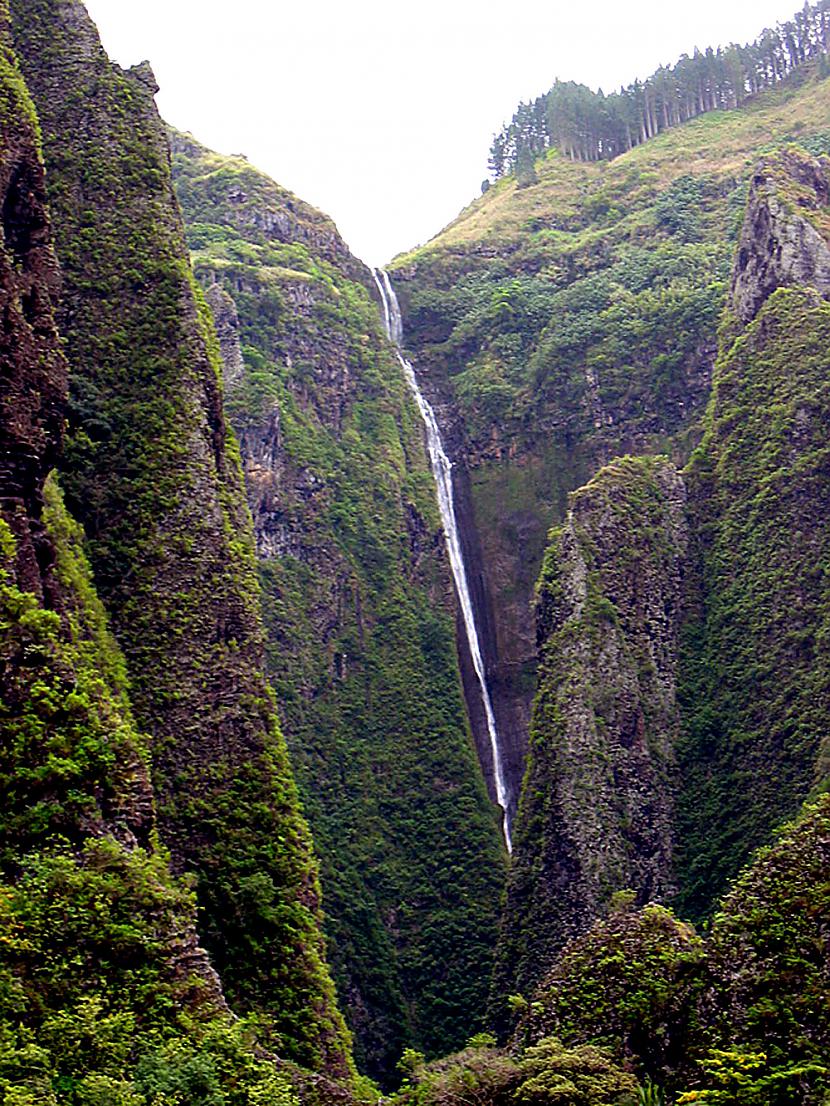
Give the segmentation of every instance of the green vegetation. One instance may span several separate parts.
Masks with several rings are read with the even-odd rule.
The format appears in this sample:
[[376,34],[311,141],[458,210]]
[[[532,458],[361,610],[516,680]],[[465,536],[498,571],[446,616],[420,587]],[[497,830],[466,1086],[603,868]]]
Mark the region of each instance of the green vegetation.
[[549,91],[528,104],[521,104],[511,120],[495,138],[490,153],[490,170],[496,179],[507,173],[515,173],[520,187],[536,182],[534,162],[546,149],[556,149],[572,159],[595,161],[616,156],[703,113],[741,107],[748,98],[785,80],[803,79],[805,67],[810,63],[826,76],[827,52],[830,47],[830,3],[826,0],[807,1],[791,20],[773,29],[766,29],[752,44],[694,52],[693,58],[685,54],[674,67],[662,67],[644,82],[638,81],[608,96],[577,83],[557,81]]
[[684,726],[677,842],[682,910],[698,917],[710,907],[713,893],[735,875],[751,851],[767,841],[776,825],[794,815],[814,785],[822,786],[826,775],[826,721],[830,698],[830,671],[825,641],[828,615],[826,588],[830,559],[826,522],[826,488],[830,464],[826,433],[829,400],[826,351],[830,333],[830,309],[805,290],[778,290],[746,331],[725,346],[717,370],[705,437],[687,471],[690,517],[699,539],[699,585],[702,597],[687,626],[680,693]]
[[325,965],[316,869],[265,675],[253,547],[235,443],[223,420],[218,350],[204,306],[196,293],[170,182],[166,136],[153,104],[152,76],[145,67],[126,73],[111,65],[81,4],[44,0],[15,1],[12,5],[14,39],[25,77],[41,117],[56,246],[64,277],[60,322],[71,368],[70,418],[61,479],[71,511],[84,526],[96,585],[128,664],[133,708],[138,725],[150,735],[160,834],[179,868],[195,873],[200,931],[235,1011],[262,1014],[262,1035],[287,1059],[349,1079],[349,1044]]
[[81,548],[81,529],[69,519],[55,485],[49,486],[45,520],[57,554],[53,592],[61,597],[61,611],[45,609],[35,594],[20,589],[15,580],[15,542],[4,519],[0,523],[0,757],[4,801],[0,842],[0,1094],[16,1106],[192,1106],[290,1105],[295,1101],[288,1079],[260,1052],[253,1027],[231,1020],[219,1003],[216,986],[189,953],[195,945],[195,900],[188,887],[170,876],[166,854],[158,847],[147,780],[145,742],[132,720],[127,698],[124,660],[109,630]]
[[701,995],[706,946],[692,927],[678,920],[669,910],[654,903],[637,912],[632,894],[585,935],[569,944],[534,996],[519,1032],[530,1041],[553,1033],[569,1045],[587,1042],[609,1049],[621,1063],[633,1064],[660,1086],[677,1079],[677,1072],[686,1069],[697,1021],[696,1006]]
[[174,175],[197,276],[206,287],[217,282],[236,302],[244,370],[228,391],[227,408],[240,438],[259,551],[270,672],[321,862],[328,936],[341,997],[355,1034],[358,1062],[373,1075],[388,1082],[403,1048],[412,1045],[433,1056],[461,1045],[484,1011],[505,861],[465,719],[454,641],[451,588],[444,559],[435,494],[424,451],[422,424],[395,357],[381,333],[378,307],[369,294],[370,274],[347,252],[331,223],[242,160],[213,155],[188,136],[174,135]]
[[401,1091],[391,1101],[400,1106],[456,1106],[463,1103],[478,1106],[608,1106],[633,1106],[637,1101],[637,1084],[632,1075],[616,1066],[607,1052],[593,1046],[566,1047],[557,1038],[545,1038],[534,1045],[515,1052],[496,1048],[494,1040],[482,1035],[469,1041],[466,1050],[427,1066],[417,1054],[408,1057],[408,1077]]
[[[529,1002],[517,997],[513,1005],[520,1019],[508,1056],[514,1059],[536,1043],[558,1038],[565,1049],[603,1048],[611,1062],[641,1078],[640,1102],[756,1104],[760,1106],[818,1106],[830,1090],[830,1068],[827,1063],[830,1022],[826,999],[827,957],[824,936],[830,903],[826,876],[830,835],[830,800],[826,795],[811,805],[753,860],[718,906],[709,934],[702,936],[654,903],[637,912],[623,897],[611,914],[570,945]],[[470,1052],[444,1062],[456,1086],[480,1084],[480,1056]]]
[[0,767],[4,804],[0,841],[0,861],[7,871],[14,867],[15,858],[45,839],[81,840],[93,825],[105,825],[115,816],[146,841],[149,828],[131,807],[141,802],[146,785],[146,742],[133,723],[127,698],[124,661],[108,630],[102,607],[94,592],[80,547],[80,533],[66,514],[56,487],[50,486],[46,520],[57,545],[56,576],[65,604],[61,613],[46,609],[35,594],[20,589],[14,575],[15,541],[6,522],[2,521],[2,593],[2,660],[3,688],[0,722],[3,734]]

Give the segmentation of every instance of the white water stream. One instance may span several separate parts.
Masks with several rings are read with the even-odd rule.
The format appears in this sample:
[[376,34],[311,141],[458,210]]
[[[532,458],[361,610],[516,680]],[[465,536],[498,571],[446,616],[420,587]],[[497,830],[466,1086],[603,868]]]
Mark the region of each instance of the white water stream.
[[492,756],[494,780],[497,802],[502,809],[505,841],[508,851],[513,851],[508,814],[508,801],[497,726],[487,681],[455,513],[451,463],[443,447],[441,435],[433,409],[420,390],[412,364],[405,358],[402,351],[403,329],[400,307],[386,270],[372,270],[383,304],[387,334],[395,347],[397,355],[424,422],[429,455],[437,490],[437,497],[444,529],[451,568],[461,608],[473,665],[479,686],[487,724]]

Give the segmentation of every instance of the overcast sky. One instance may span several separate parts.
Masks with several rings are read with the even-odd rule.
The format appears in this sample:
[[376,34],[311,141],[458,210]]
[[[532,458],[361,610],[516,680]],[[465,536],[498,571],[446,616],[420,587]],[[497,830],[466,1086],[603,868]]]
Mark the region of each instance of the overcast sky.
[[753,39],[762,28],[792,16],[799,0],[563,0],[503,0],[497,5],[482,0],[255,0],[87,0],[109,54],[124,66],[149,58],[161,87],[158,105],[167,121],[223,153],[242,153],[285,186],[331,215],[355,254],[375,265],[433,236],[479,192],[492,136],[519,103],[545,91],[558,76],[610,91],[697,47]]

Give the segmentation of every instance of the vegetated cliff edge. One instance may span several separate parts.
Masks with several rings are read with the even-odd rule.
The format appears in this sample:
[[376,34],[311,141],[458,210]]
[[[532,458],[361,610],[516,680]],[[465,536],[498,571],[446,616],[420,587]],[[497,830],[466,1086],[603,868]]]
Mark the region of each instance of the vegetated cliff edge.
[[60,280],[52,247],[36,115],[10,45],[8,6],[0,2],[0,301],[3,319],[0,364],[0,791],[0,1092],[4,1100],[34,1106],[103,1102],[141,1106],[196,1083],[218,1104],[231,1087],[238,1102],[296,1103],[287,1077],[255,1047],[252,1030],[229,1014],[217,977],[197,941],[195,900],[187,885],[172,877],[156,831],[146,737],[138,730],[130,708],[125,661],[110,631],[83,552],[81,530],[68,516],[51,472],[60,451],[66,402],[67,368],[54,320]]
[[217,341],[192,276],[171,183],[167,139],[153,102],[155,85],[147,66],[125,73],[109,62],[83,6],[73,0],[27,0],[12,5],[12,30],[25,75],[41,117],[57,252],[64,281],[58,319],[71,369],[69,428],[61,475],[68,502],[84,526],[95,580],[129,667],[133,707],[138,725],[149,733],[160,836],[171,851],[174,868],[195,875],[200,929],[232,1006],[240,1012],[257,1011],[272,1042],[286,1058],[339,1077],[350,1077],[349,1045],[325,965],[316,870],[265,673],[252,538],[236,444],[225,424]]
[[355,1034],[359,1062],[384,1081],[407,1044],[437,1054],[462,1043],[484,1011],[504,875],[504,850],[467,726],[454,640],[454,601],[420,417],[383,330],[370,272],[347,251],[332,222],[239,158],[220,157],[187,136],[173,135],[174,175],[196,273],[217,318],[226,369],[228,411],[239,438],[258,551],[268,642],[268,665],[321,860],[328,933],[342,1000]]
[[830,687],[825,629],[829,547],[827,427],[829,386],[827,347],[828,164],[793,146],[763,161],[753,176],[709,405],[701,443],[682,475],[666,460],[625,458],[614,462],[572,497],[568,521],[552,535],[539,588],[540,677],[500,951],[496,996],[515,972],[525,989],[540,978],[567,940],[606,910],[615,893],[630,887],[638,900],[671,899],[695,918],[707,913],[715,897],[782,820],[792,817],[812,791],[826,787]]
[[754,858],[718,904],[710,929],[703,937],[656,903],[636,912],[624,904],[569,946],[537,991],[516,1039],[533,1042],[552,1033],[571,1046],[590,1043],[608,1048],[616,1060],[662,1086],[678,1103],[759,1101],[774,1106],[813,1106],[823,1102],[830,1085],[830,1073],[826,1061],[830,1044],[830,1021],[826,999],[830,963],[825,935],[830,917],[826,873],[830,855],[830,798],[823,796],[806,809]]
[[527,611],[542,562],[548,528],[565,516],[568,495],[616,455],[644,452],[666,453],[679,465],[688,460],[709,394],[717,322],[726,299],[733,248],[740,229],[748,183],[760,151],[796,137],[815,153],[828,148],[827,118],[830,84],[805,71],[795,83],[760,96],[740,110],[710,112],[605,164],[576,164],[554,153],[536,164],[537,182],[521,188],[513,177],[497,183],[429,244],[395,260],[391,275],[404,309],[406,341],[441,421],[465,504],[464,519],[480,589],[477,593],[501,731],[507,743],[512,802],[518,802],[535,680],[536,644]]
[[677,833],[680,906],[697,917],[706,910],[712,891],[734,875],[750,850],[765,843],[777,823],[791,816],[812,789],[828,786],[827,734],[830,717],[830,659],[827,642],[827,590],[830,571],[830,466],[826,430],[830,413],[828,270],[830,163],[791,146],[777,156],[765,158],[754,174],[732,282],[731,311],[720,334],[722,346],[703,440],[687,468],[690,518],[696,537],[700,600],[688,628],[680,691],[684,730],[680,759],[683,781]]

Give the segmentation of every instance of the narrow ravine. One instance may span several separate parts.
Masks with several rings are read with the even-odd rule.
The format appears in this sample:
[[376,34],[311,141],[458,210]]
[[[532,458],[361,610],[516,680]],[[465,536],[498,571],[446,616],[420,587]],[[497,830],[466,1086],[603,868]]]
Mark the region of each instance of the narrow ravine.
[[452,465],[444,449],[440,431],[433,409],[421,391],[412,365],[402,353],[403,329],[400,307],[388,274],[385,270],[372,270],[383,304],[387,334],[394,346],[407,381],[416,401],[424,422],[428,449],[447,546],[451,568],[462,613],[471,656],[484,708],[492,756],[496,799],[503,812],[503,831],[508,852],[512,852],[508,799],[499,735],[487,680],[456,517],[452,476]]

